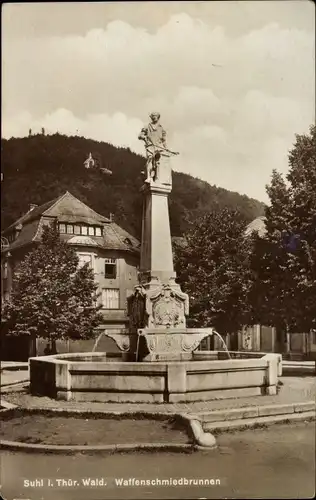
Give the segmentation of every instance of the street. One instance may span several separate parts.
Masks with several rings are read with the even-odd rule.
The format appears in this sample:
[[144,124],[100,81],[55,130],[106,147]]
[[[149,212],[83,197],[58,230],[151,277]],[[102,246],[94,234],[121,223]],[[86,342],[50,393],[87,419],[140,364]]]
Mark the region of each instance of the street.
[[[33,454],[1,451],[1,470],[2,492],[6,500],[20,499],[43,500],[71,500],[133,499],[228,498],[302,498],[313,497],[315,490],[315,422],[306,423],[275,425],[267,429],[259,429],[218,435],[219,449],[211,451],[199,451],[192,453],[139,453],[104,455],[86,455],[78,454],[74,456]],[[156,481],[156,485],[146,486],[137,486],[137,480]],[[193,479],[200,479],[200,485],[184,483]],[[220,479],[220,485],[211,485],[211,479]],[[173,479],[178,479],[180,485],[172,486]],[[159,484],[164,478],[167,485]],[[210,483],[201,484],[206,478]]]

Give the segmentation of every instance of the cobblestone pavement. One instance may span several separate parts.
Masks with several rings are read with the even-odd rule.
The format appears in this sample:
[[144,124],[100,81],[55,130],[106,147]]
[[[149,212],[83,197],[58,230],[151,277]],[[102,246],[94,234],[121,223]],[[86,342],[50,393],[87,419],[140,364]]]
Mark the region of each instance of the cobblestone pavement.
[[307,401],[315,401],[316,392],[315,377],[283,377],[280,381],[284,384],[280,386],[279,394],[272,396],[260,396],[221,400],[205,401],[188,403],[164,404],[136,403],[106,403],[92,402],[58,401],[45,397],[31,396],[28,392],[28,388],[13,388],[7,391],[3,387],[2,392],[3,400],[25,408],[62,409],[69,409],[85,411],[89,410],[97,412],[139,412],[162,413],[166,414],[171,413],[193,413],[223,409],[237,408],[249,406],[295,403]]

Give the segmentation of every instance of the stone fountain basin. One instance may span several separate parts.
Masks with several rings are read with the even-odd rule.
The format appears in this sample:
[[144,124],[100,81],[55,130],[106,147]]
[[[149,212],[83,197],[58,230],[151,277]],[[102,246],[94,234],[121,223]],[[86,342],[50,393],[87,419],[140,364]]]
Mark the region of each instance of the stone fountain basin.
[[[232,359],[258,359],[268,355],[270,356],[270,353],[261,352],[257,351],[228,351],[228,352],[224,350],[220,351],[208,351],[204,350],[202,351],[197,351],[193,352],[193,360],[200,361],[204,361],[208,360],[212,361],[217,360],[226,360],[230,357]],[[277,358],[277,371],[278,377],[282,377],[282,354],[276,353],[271,354]]]
[[138,402],[155,403],[171,403],[195,401],[275,394],[278,381],[279,356],[275,354],[267,354],[257,358],[237,359],[211,359],[206,356],[214,355],[214,351],[196,351],[191,361],[145,362],[127,362],[118,357],[104,353],[72,353],[30,358],[30,390],[33,395],[41,395],[62,400],[134,403]]

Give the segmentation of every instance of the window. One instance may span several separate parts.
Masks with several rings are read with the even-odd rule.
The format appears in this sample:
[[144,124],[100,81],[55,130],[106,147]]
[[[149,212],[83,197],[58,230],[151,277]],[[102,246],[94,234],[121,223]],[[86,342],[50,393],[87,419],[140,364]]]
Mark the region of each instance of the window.
[[79,260],[79,267],[83,267],[84,265],[88,263],[89,265],[88,267],[92,269],[93,268],[92,261],[92,255],[90,254],[78,254]]
[[106,258],[105,261],[105,270],[104,275],[105,273],[105,278],[115,279],[117,275],[117,270],[116,259]]
[[102,289],[102,307],[106,309],[119,309],[119,289],[114,289],[104,288],[106,289]]
[[59,226],[59,232],[64,234],[68,234],[96,236],[102,236],[102,227],[98,226],[90,226],[78,224],[72,225],[74,224],[70,224],[60,223]]

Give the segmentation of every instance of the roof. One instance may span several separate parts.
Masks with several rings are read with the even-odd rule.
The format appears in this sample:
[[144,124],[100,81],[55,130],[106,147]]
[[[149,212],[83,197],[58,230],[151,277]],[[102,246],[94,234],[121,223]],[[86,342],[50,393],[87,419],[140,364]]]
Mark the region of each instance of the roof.
[[260,237],[264,237],[266,233],[266,217],[264,216],[260,216],[255,219],[249,224],[248,225],[245,231],[245,235],[248,236],[257,231]]
[[96,245],[100,246],[100,244],[95,240],[88,236],[77,235],[77,236],[72,237],[67,240],[67,243],[75,245],[93,246],[97,246]]
[[126,231],[116,224],[112,222],[111,224],[105,226],[104,231],[104,235],[103,237],[106,248],[116,249],[120,249],[128,251],[138,250],[140,246],[140,242]]
[[97,224],[101,222],[110,222],[110,219],[96,212],[67,191],[66,193],[50,201],[30,210],[2,232],[5,234],[11,231],[15,227],[20,224],[25,225],[25,224],[37,219],[41,216],[56,217],[62,222],[67,220],[69,222],[84,222],[88,224]]
[[96,212],[75,197],[67,191],[65,194],[29,211],[21,217],[13,224],[3,231],[3,234],[7,234],[19,225],[22,227],[17,238],[10,245],[8,249],[12,250],[40,241],[43,226],[56,218],[59,222],[78,223],[84,223],[90,225],[98,225],[103,226],[103,236],[93,237],[94,236],[62,235],[63,239],[72,244],[78,245],[95,246],[107,249],[123,250],[130,252],[139,252],[139,241],[115,223],[108,218]]
[[42,205],[32,209],[27,212],[18,219],[7,228],[6,228],[1,232],[4,234],[8,233],[17,226],[21,224],[25,224],[37,219],[48,209],[59,200],[60,196]]
[[49,217],[57,217],[59,221],[78,222],[84,222],[91,225],[106,222],[110,222],[110,219],[96,212],[71,194],[67,191],[65,194],[57,199],[54,204],[47,208],[42,214]]
[[9,250],[14,250],[29,244],[30,242],[34,241],[38,232],[39,226],[39,220],[35,220],[25,224],[22,228],[20,233],[16,240],[13,241],[10,245],[8,249]]

